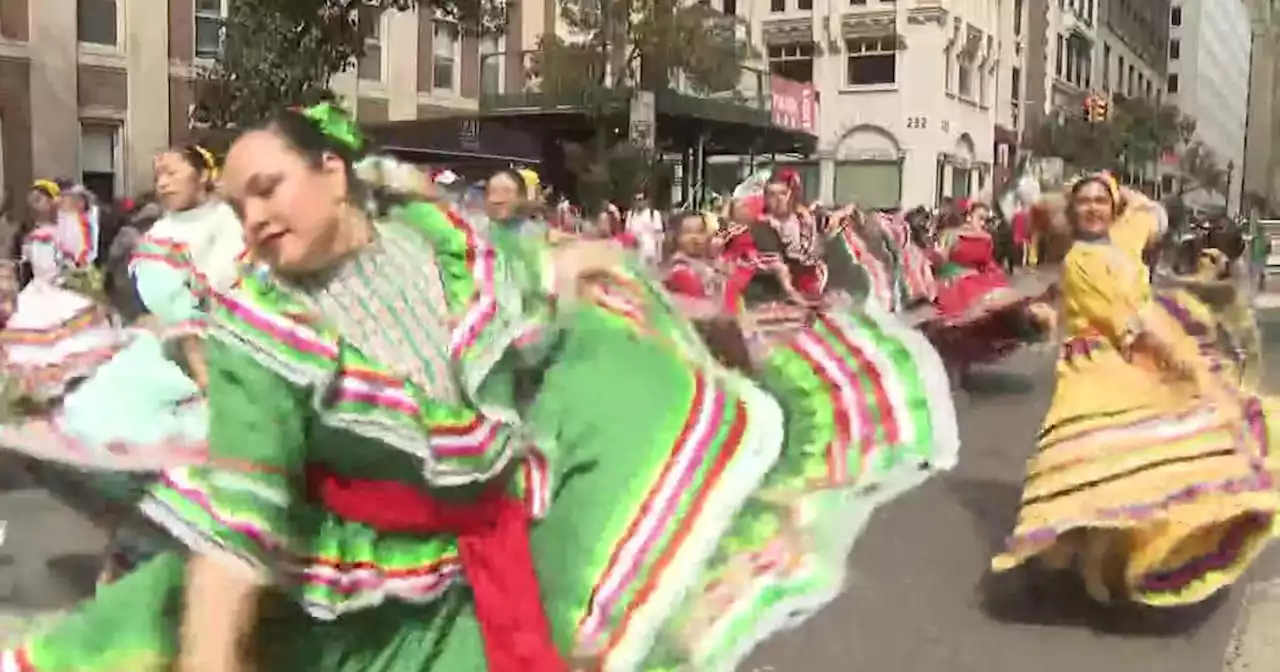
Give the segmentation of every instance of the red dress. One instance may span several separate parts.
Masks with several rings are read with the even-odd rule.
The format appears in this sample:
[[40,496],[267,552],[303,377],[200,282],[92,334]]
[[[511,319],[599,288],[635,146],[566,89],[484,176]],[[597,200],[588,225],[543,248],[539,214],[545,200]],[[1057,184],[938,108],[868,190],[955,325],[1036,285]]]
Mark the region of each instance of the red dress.
[[935,300],[939,314],[949,319],[958,319],[970,314],[983,303],[995,309],[1002,295],[1012,294],[1012,287],[1007,276],[994,257],[994,241],[987,235],[958,234],[946,255],[946,261],[942,265],[940,283]]
[[1043,295],[1043,290],[1019,291],[1012,286],[1008,277],[994,258],[994,244],[990,235],[954,234],[955,238],[944,257],[938,254],[938,288],[935,303],[938,316],[920,325],[953,374],[963,374],[972,364],[996,362],[1043,335],[1030,317],[1028,306]]
[[827,284],[828,270],[823,260],[823,246],[825,241],[811,218],[794,214],[790,220],[780,222],[771,218],[748,226],[739,225],[728,230],[724,236],[722,257],[731,269],[726,288],[726,303],[736,306],[741,300],[752,304],[787,301],[790,295],[781,284],[772,267],[780,262],[787,266],[793,289],[808,298],[816,300],[822,296]]

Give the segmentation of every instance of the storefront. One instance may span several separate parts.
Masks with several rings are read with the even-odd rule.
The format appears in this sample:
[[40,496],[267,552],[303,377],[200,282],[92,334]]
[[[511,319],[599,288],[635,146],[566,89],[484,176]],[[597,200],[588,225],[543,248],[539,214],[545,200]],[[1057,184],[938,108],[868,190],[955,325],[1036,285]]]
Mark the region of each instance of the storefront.
[[474,117],[444,117],[398,122],[386,122],[366,125],[365,130],[381,150],[417,164],[448,168],[468,179],[482,179],[499,168],[539,165],[543,161],[542,140],[538,134],[515,126],[506,120]]

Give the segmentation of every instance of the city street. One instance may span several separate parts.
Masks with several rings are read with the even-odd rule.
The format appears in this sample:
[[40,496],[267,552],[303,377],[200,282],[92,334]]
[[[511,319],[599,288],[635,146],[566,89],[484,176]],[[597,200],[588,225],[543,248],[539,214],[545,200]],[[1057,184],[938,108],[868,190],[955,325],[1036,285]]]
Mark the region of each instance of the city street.
[[[1280,580],[1280,554],[1265,558],[1248,581],[1207,607],[1182,613],[1145,613],[1129,609],[1108,610],[1089,604],[1075,585],[1038,582],[1033,587],[1023,576],[994,581],[985,576],[988,559],[1010,526],[1016,506],[1022,469],[1051,389],[1051,361],[1047,351],[1025,353],[976,377],[974,390],[959,400],[964,446],[959,469],[886,508],[859,543],[850,561],[853,571],[847,593],[803,629],[779,636],[762,647],[743,669],[747,672],[872,671],[901,672],[1078,672],[1083,669],[1122,669],[1128,672],[1259,672],[1280,666]],[[10,476],[0,483],[0,518],[9,520],[6,544],[0,550],[0,639],[42,614],[65,607],[90,591],[103,536],[68,510]],[[1280,383],[1280,366],[1269,372],[1272,390]],[[1280,334],[1276,334],[1271,351],[1280,351]]]

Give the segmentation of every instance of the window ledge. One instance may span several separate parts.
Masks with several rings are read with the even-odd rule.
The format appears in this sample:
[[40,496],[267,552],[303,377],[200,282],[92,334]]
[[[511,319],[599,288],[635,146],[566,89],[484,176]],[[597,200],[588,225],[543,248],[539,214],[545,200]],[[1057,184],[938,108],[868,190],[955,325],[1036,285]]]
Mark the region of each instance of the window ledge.
[[28,43],[23,41],[14,40],[7,38],[0,38],[0,56],[11,58],[26,59],[30,59],[30,49]]
[[889,83],[885,84],[847,85],[842,86],[838,93],[843,95],[848,94],[871,93],[876,92],[894,92],[898,91],[899,87],[898,83]]
[[377,98],[385,98],[389,97],[385,82],[380,80],[372,80],[360,78],[357,81],[358,92],[360,97]]
[[127,69],[127,62],[125,52],[119,48],[102,45],[80,43],[78,53],[78,63],[82,65],[118,69]]

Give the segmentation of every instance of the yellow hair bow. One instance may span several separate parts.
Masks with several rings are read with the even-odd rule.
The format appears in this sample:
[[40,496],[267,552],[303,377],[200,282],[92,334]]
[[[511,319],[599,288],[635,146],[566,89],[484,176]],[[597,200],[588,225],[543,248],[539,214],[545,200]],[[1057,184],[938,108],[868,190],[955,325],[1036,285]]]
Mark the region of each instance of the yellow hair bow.
[[212,152],[201,146],[197,145],[193,145],[193,149],[201,156],[205,164],[206,169],[210,175],[210,179],[216,180],[219,173],[216,160]]
[[61,188],[53,181],[45,179],[36,179],[32,185],[32,189],[40,190],[44,192],[52,198],[59,198],[61,194]]

